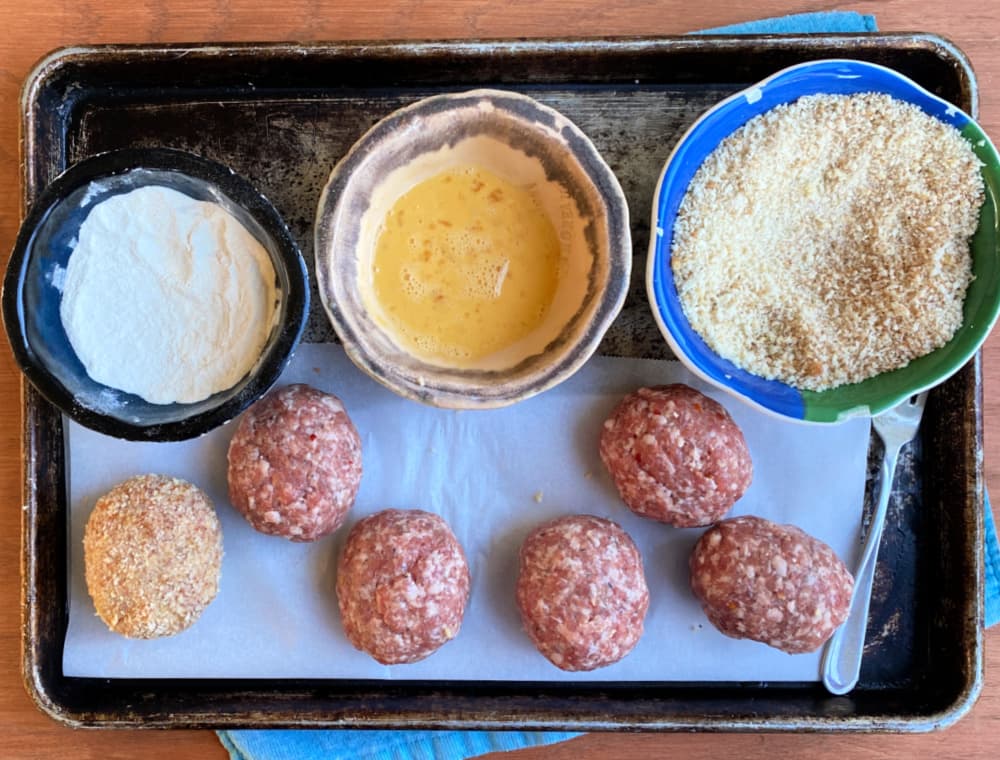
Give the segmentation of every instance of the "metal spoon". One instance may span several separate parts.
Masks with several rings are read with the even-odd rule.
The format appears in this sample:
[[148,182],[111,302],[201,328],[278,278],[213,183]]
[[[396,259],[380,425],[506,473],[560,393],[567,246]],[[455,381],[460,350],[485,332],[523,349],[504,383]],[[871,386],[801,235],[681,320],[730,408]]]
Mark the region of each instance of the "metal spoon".
[[914,438],[919,427],[928,392],[925,391],[874,417],[871,423],[885,445],[881,471],[879,498],[864,545],[861,559],[855,574],[855,584],[847,619],[833,635],[827,644],[822,661],[822,681],[829,692],[838,695],[847,694],[858,682],[877,558],[899,453],[903,446]]

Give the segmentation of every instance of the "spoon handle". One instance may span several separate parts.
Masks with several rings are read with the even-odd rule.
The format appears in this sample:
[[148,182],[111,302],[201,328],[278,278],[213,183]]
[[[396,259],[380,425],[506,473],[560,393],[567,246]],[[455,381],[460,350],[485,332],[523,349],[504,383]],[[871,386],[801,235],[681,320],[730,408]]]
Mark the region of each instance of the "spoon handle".
[[851,691],[858,681],[867,625],[878,552],[882,535],[898,457],[902,444],[893,447],[886,447],[882,463],[879,498],[864,545],[861,559],[855,574],[854,588],[847,619],[835,632],[828,643],[822,661],[822,671],[823,683],[832,694],[841,695]]

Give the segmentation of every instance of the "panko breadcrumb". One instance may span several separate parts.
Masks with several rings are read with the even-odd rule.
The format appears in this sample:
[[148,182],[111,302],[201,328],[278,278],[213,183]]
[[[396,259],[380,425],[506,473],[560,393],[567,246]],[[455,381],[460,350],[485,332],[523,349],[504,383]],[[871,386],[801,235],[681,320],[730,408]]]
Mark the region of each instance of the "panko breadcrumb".
[[98,615],[112,631],[131,638],[146,639],[173,635],[192,625],[218,593],[223,552],[221,527],[212,503],[201,490],[186,481],[161,475],[141,475],[121,483],[99,499],[87,522],[84,538],[85,580]]
[[815,392],[858,381],[901,367],[945,344],[961,326],[964,295],[972,278],[969,240],[977,226],[984,193],[978,158],[956,129],[924,113],[917,107],[882,94],[808,96],[753,119],[721,143],[698,170],[681,205],[673,232],[672,268],[680,300],[690,324],[716,353],[752,373]]

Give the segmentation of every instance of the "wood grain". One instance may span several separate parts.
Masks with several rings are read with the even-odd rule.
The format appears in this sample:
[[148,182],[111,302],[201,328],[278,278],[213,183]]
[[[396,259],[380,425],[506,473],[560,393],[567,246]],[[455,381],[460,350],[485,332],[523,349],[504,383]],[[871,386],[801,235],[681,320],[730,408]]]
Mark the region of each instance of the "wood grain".
[[[16,0],[0,0],[0,180],[6,191],[0,197],[0,241],[9,251],[19,223],[18,93],[20,84],[35,62],[55,47],[84,43],[527,37],[668,34],[786,13],[840,9],[876,14],[883,31],[929,31],[951,38],[970,58],[978,74],[981,96],[980,121],[991,136],[1000,135],[1000,5],[970,0],[894,0],[845,3],[773,0],[688,3],[677,0],[534,0],[425,2],[421,0],[386,0],[379,4],[354,0],[331,4],[313,0],[242,2],[222,0],[136,0],[122,5],[111,0],[53,0],[47,4]],[[0,758],[172,758],[224,758],[226,754],[212,732],[74,731],[55,724],[34,707],[21,684],[18,583],[20,540],[20,377],[6,346],[0,353],[0,564],[7,581],[0,590],[0,717]],[[517,758],[703,758],[842,757],[996,758],[1000,739],[1000,628],[986,636],[987,676],[985,689],[973,712],[950,730],[930,736],[704,735],[588,735],[560,745],[517,752]],[[985,466],[988,486],[1000,494],[1000,333],[989,340],[984,351]]]

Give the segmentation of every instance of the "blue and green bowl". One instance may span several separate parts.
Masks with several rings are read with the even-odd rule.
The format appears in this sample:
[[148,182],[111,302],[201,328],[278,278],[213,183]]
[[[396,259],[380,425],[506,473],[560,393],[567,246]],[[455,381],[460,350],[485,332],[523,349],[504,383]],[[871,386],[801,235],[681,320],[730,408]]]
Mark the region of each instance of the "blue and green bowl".
[[[647,264],[647,294],[657,324],[677,357],[700,377],[767,412],[791,420],[822,423],[837,422],[857,415],[877,415],[916,393],[939,384],[963,367],[985,341],[1000,312],[1000,253],[998,249],[997,200],[1000,195],[1000,159],[993,144],[970,116],[898,73],[882,66],[855,60],[822,60],[789,67],[717,104],[699,118],[681,138],[664,166],[654,197],[650,246]],[[807,391],[748,373],[715,353],[690,326],[679,301],[670,264],[674,221],[691,180],[705,159],[725,138],[749,120],[781,104],[814,94],[856,94],[866,92],[884,93],[916,105],[930,115],[957,128],[981,160],[986,196],[977,230],[971,242],[974,279],[966,294],[963,324],[948,344],[900,368],[857,383],[819,392]]]

